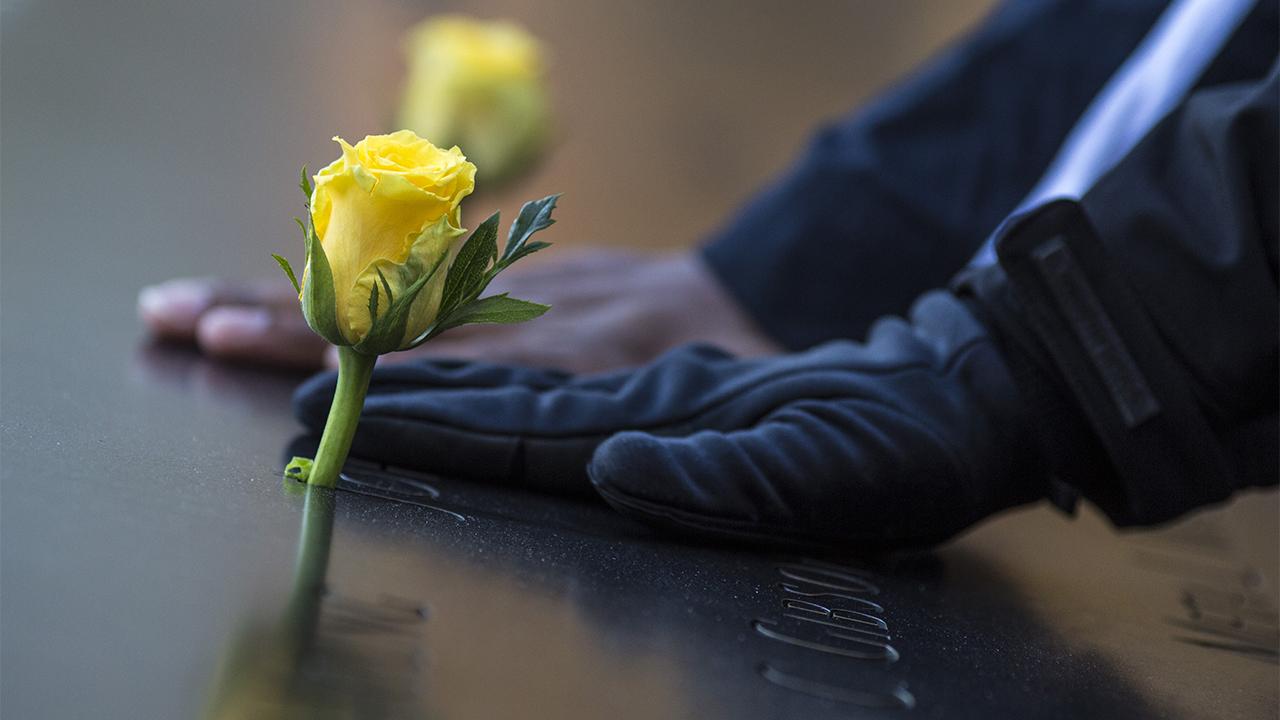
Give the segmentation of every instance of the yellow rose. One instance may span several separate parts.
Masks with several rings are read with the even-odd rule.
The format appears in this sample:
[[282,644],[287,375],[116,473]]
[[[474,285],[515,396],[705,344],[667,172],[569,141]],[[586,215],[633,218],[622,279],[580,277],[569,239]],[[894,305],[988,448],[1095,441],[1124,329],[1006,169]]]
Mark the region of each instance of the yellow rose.
[[370,136],[353,146],[335,136],[343,155],[316,175],[313,187],[304,167],[299,185],[310,201],[310,225],[295,217],[304,234],[306,261],[301,284],[287,259],[275,253],[274,258],[298,292],[303,313],[312,330],[338,347],[339,365],[335,393],[315,459],[296,458],[287,466],[285,477],[323,487],[334,488],[352,443],[377,355],[417,346],[452,328],[470,324],[523,322],[541,316],[550,307],[502,294],[481,297],[492,280],[513,263],[550,245],[531,236],[551,226],[558,194],[525,203],[511,225],[501,252],[498,243],[499,213],[492,214],[463,242],[459,203],[474,190],[476,168],[456,146],[444,151],[406,129],[388,135]]
[[[301,293],[304,312],[315,331],[337,345],[352,345],[365,354],[378,354],[404,348],[430,327],[436,317],[448,267],[465,231],[460,226],[460,201],[473,191],[476,168],[457,147],[444,151],[406,129],[391,134],[366,137],[354,146],[335,136],[343,155],[317,174],[311,196],[312,225],[323,254],[308,252]],[[320,284],[308,286],[323,262],[332,278],[331,292]]]
[[406,40],[408,76],[398,124],[441,143],[462,145],[483,170],[483,180],[493,184],[527,167],[543,151],[548,135],[549,111],[543,76],[543,52],[538,42],[520,27],[507,21],[485,22],[460,16],[445,16],[428,19],[409,31]]

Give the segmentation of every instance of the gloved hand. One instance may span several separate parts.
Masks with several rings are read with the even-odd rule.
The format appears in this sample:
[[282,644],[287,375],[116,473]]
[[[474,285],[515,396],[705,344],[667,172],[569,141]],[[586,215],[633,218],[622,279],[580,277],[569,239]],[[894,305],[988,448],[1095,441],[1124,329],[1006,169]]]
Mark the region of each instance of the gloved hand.
[[[790,541],[885,546],[919,545],[941,541],[996,511],[1043,497],[1046,490],[1030,419],[999,350],[967,306],[947,292],[925,295],[912,310],[910,324],[894,317],[877,323],[865,344],[834,341],[799,354],[745,361],[704,346],[685,346],[635,371],[577,377],[560,372],[457,362],[420,362],[375,370],[353,452],[386,463],[480,481],[511,483],[558,493],[598,493],[616,509],[649,522],[696,533],[773,544]],[[332,373],[307,381],[295,397],[297,414],[313,431],[322,429],[335,385]]]

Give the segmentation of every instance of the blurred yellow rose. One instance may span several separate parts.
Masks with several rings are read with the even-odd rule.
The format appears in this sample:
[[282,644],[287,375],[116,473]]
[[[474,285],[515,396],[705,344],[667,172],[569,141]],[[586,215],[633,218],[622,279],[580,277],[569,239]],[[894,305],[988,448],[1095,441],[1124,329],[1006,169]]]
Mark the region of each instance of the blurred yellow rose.
[[[369,355],[401,349],[431,326],[436,316],[448,267],[465,231],[460,226],[460,201],[474,190],[476,168],[456,146],[445,151],[405,129],[391,134],[370,136],[353,146],[335,136],[343,155],[318,173],[311,196],[312,224],[332,278],[332,300],[323,288],[323,302],[307,291],[316,260],[310,252],[302,284],[303,309],[314,330],[336,344],[353,346]],[[399,308],[394,303],[408,294],[410,303]],[[429,280],[415,287],[429,273]],[[398,309],[400,316],[387,316]],[[333,306],[331,322],[328,307]]]
[[398,124],[443,144],[460,144],[483,170],[483,181],[491,184],[509,178],[528,167],[544,149],[549,134],[549,110],[544,80],[543,52],[537,40],[515,24],[504,21],[488,22],[453,15],[428,19],[409,31],[406,40],[408,76]]

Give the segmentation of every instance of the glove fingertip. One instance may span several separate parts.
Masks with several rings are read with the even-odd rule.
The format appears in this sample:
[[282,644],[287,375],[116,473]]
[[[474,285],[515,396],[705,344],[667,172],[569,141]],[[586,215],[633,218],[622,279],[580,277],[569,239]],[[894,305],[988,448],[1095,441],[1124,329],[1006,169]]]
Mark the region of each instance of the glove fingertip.
[[775,543],[778,539],[769,531],[760,527],[751,507],[744,507],[740,493],[731,492],[734,488],[721,482],[725,474],[712,457],[717,454],[707,446],[721,444],[723,436],[712,433],[686,438],[663,437],[635,431],[617,434],[598,447],[588,466],[588,475],[597,493],[611,506],[623,514],[677,535],[734,542]]
[[625,478],[631,471],[637,460],[642,458],[647,454],[643,449],[646,439],[651,436],[633,430],[616,434],[601,443],[593,453],[588,465],[588,472],[594,486],[615,487],[621,478]]
[[673,460],[666,442],[661,438],[640,431],[626,431],[614,435],[600,445],[593,454],[587,468],[587,474],[594,488],[608,503],[625,512],[634,513],[643,505],[654,503],[665,505],[674,498],[666,497],[679,483],[673,481]]

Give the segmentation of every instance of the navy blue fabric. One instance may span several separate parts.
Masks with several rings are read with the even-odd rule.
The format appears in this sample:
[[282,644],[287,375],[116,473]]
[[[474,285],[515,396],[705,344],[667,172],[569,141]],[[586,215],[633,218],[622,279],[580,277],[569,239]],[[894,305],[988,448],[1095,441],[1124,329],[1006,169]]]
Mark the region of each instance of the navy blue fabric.
[[801,349],[829,339],[862,337],[877,316],[902,313],[921,292],[944,285],[1031,189],[1086,106],[1150,28],[1167,3],[1162,0],[1025,0],[1003,3],[975,32],[861,111],[822,130],[791,171],[752,200],[704,248],[704,258],[728,290],[769,335],[790,349]]
[[1227,83],[1197,92],[1084,197],[1082,204],[1105,246],[1150,313],[1164,341],[1185,366],[1199,396],[1211,401],[1214,415],[1226,418],[1275,414],[1280,387],[1280,334],[1280,296],[1277,291],[1280,220],[1280,69],[1273,67],[1267,77],[1265,64],[1254,82]]
[[[1121,525],[1158,523],[1227,497],[1242,487],[1277,484],[1280,475],[1280,206],[1280,65],[1258,64],[1265,77],[1201,88],[1167,117],[1078,203],[1059,201],[1010,220],[997,242],[1000,265],[975,272],[959,283],[959,291],[971,293],[1017,371],[1015,348],[1032,361],[1027,371],[1017,373],[1024,398],[1035,398],[1040,439],[1048,464]],[[1042,257],[1070,253],[1073,279],[1069,294],[1054,286],[1062,271],[1046,271]],[[1090,437],[1079,437],[1078,418],[1086,421]],[[1101,459],[1091,446],[1106,450]]]
[[1117,274],[1127,280],[1159,339],[1151,344],[1178,368],[1184,385],[1211,431],[1195,433],[1188,413],[1171,413],[1171,422],[1182,427],[1166,434],[1166,445],[1180,436],[1210,449],[1221,458],[1222,469],[1214,475],[1193,472],[1188,464],[1164,477],[1142,482],[1131,468],[1147,461],[1140,453],[1126,451],[1126,441],[1108,428],[1098,426],[1103,439],[1119,448],[1112,458],[1132,496],[1162,507],[1160,515],[1117,517],[1117,522],[1163,520],[1209,502],[1224,499],[1233,489],[1280,482],[1280,425],[1277,421],[1280,389],[1280,64],[1277,60],[1275,24],[1271,24],[1271,69],[1262,63],[1253,82],[1229,82],[1199,90],[1086,195],[1081,204]]
[[[354,446],[355,454],[397,465],[481,481],[512,483],[560,493],[598,493],[620,510],[655,523],[719,537],[777,543],[785,540],[900,545],[936,542],[1005,507],[1039,498],[1044,494],[1028,424],[1007,369],[979,323],[955,297],[941,292],[925,296],[915,307],[910,323],[894,318],[877,323],[865,345],[837,340],[803,353],[771,359],[741,360],[702,345],[679,348],[640,370],[587,377],[478,363],[416,363],[377,369]],[[297,394],[298,415],[312,430],[322,430],[335,379],[327,374],[307,382]]]

